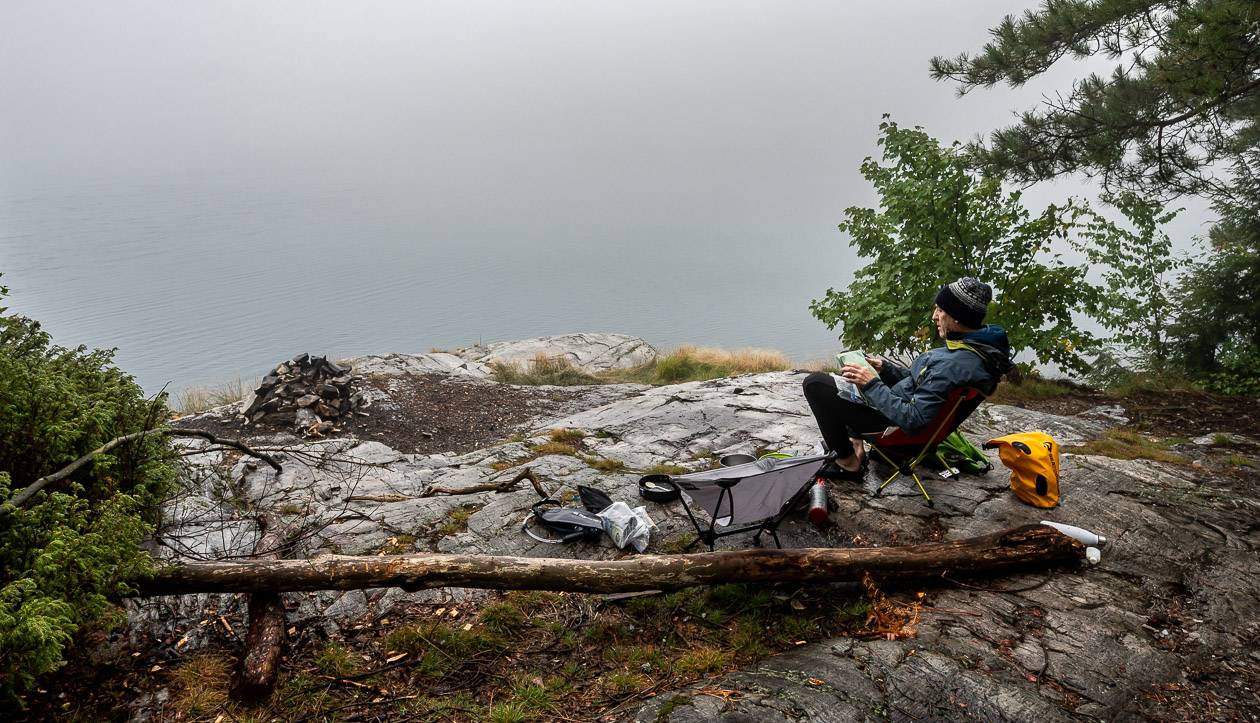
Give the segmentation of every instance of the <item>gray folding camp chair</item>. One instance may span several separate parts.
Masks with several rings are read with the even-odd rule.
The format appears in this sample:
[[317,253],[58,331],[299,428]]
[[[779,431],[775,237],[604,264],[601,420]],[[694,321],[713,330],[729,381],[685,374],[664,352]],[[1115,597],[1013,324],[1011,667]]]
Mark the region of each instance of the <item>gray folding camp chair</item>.
[[[783,547],[777,535],[778,526],[796,506],[806,498],[817,475],[835,455],[827,454],[780,458],[767,457],[745,464],[671,477],[665,482],[681,492],[684,510],[699,535],[686,549],[702,541],[712,550],[718,538],[756,530],[753,543],[760,546],[762,533],[769,532],[777,547]],[[710,519],[707,529],[697,520],[687,500],[709,513]]]

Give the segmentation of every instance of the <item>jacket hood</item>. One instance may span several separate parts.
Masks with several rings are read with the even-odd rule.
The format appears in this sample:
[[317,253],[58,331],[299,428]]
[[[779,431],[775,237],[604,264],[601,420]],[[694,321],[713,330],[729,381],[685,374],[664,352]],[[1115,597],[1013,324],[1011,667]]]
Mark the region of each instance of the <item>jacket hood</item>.
[[980,354],[984,360],[986,365],[996,376],[1000,376],[1010,371],[1013,367],[1010,357],[1009,341],[1005,330],[999,325],[989,324],[975,331],[950,335],[950,340],[964,342]]

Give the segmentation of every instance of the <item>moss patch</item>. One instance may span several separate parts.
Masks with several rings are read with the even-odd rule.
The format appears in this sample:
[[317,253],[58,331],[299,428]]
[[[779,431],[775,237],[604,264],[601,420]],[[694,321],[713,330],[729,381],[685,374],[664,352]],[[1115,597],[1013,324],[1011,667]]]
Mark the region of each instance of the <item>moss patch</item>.
[[1105,431],[1103,437],[1090,441],[1083,445],[1064,448],[1064,451],[1080,454],[1103,456],[1124,460],[1147,459],[1174,464],[1187,464],[1190,460],[1170,450],[1174,440],[1159,440],[1148,437],[1134,431],[1122,428],[1113,428]]
[[207,716],[220,709],[228,702],[228,686],[233,660],[225,654],[213,652],[199,652],[181,660],[171,673],[172,695],[169,705],[178,718],[195,719]]

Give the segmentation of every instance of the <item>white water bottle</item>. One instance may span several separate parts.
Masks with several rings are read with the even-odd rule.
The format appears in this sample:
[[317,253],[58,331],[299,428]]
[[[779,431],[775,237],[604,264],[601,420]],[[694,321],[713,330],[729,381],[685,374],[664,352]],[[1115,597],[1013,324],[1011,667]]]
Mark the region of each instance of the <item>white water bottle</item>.
[[1101,547],[1105,546],[1107,542],[1107,538],[1080,527],[1043,520],[1039,524],[1049,526],[1089,547]]

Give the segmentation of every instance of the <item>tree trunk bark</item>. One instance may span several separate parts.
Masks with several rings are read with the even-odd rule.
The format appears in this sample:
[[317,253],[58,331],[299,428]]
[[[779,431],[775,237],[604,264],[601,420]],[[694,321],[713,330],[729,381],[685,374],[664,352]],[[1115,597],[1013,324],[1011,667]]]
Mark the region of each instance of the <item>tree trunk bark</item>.
[[[245,653],[236,670],[229,693],[234,700],[249,702],[258,701],[269,695],[274,686],[286,638],[286,621],[283,597],[279,591],[254,591],[248,599],[248,630],[245,640]],[[264,565],[281,557],[280,551],[287,543],[286,532],[271,515],[259,515],[258,521],[262,534],[255,546],[256,553],[261,553],[251,564]]]
[[877,578],[934,577],[944,574],[992,573],[1021,567],[1040,566],[1083,559],[1085,546],[1051,528],[1043,525],[1029,525],[983,536],[961,540],[900,547],[842,549],[818,548],[731,551],[680,555],[641,555],[613,561],[433,554],[361,557],[327,556],[303,560],[262,560],[192,563],[170,567],[139,583],[137,597],[204,592],[259,592],[337,590],[395,587],[411,590],[441,587],[544,590],[601,593],[675,589],[728,582],[815,582],[860,579],[866,572]]

